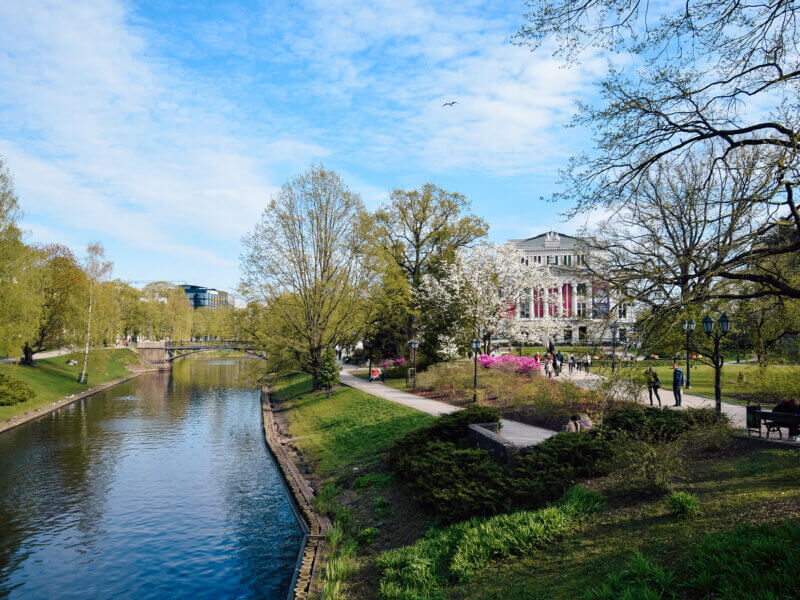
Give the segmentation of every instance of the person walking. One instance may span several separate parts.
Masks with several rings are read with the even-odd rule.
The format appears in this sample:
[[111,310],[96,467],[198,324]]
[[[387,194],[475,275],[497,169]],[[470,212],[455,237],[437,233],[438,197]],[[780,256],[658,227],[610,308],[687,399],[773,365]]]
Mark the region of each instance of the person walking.
[[556,373],[559,376],[563,368],[564,361],[564,357],[561,351],[559,350],[556,354],[556,364],[557,362]]
[[674,407],[678,407],[681,406],[682,398],[682,388],[685,384],[685,379],[683,371],[678,367],[677,363],[673,363],[673,390],[675,401]]
[[548,378],[552,378],[553,366],[553,360],[552,356],[548,353],[545,359],[545,372]]
[[576,365],[576,359],[574,353],[570,353],[568,360],[569,362],[569,373],[572,374],[574,369]]
[[591,361],[591,356],[587,353],[586,353],[583,358],[583,364],[585,373],[588,375],[590,371]]
[[653,394],[657,398],[659,408],[661,408],[661,402],[658,390],[660,387],[660,380],[657,374],[652,367],[648,367],[645,372],[645,376],[648,389],[649,397],[651,406],[653,406]]

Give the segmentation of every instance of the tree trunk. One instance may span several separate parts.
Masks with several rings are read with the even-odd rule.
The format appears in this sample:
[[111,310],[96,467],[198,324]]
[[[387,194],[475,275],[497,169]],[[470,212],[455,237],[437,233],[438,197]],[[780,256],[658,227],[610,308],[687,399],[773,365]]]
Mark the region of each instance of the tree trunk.
[[19,364],[25,366],[34,366],[33,354],[33,350],[29,344],[25,343],[23,350],[23,356],[20,360]]
[[93,284],[90,284],[89,302],[87,324],[87,330],[85,344],[84,357],[82,371],[78,379],[79,383],[86,383],[86,375],[88,360],[88,356],[90,340],[90,334],[93,293]]

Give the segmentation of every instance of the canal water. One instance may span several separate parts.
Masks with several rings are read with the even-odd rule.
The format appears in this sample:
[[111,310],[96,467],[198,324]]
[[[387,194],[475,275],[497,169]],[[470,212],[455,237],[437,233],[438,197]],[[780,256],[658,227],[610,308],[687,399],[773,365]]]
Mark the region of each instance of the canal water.
[[277,471],[268,455],[262,430],[259,395],[251,377],[258,364],[255,360],[187,360],[177,360],[171,373],[149,373],[0,435],[0,598],[51,599],[81,598],[190,599],[213,598],[287,598],[302,535]]

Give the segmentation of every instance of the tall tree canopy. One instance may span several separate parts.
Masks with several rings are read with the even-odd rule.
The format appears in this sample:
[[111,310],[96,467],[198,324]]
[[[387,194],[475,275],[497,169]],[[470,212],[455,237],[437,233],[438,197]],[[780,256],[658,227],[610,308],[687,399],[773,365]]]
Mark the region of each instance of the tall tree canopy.
[[271,328],[257,337],[266,343],[268,353],[284,354],[289,351],[304,370],[311,374],[317,387],[321,384],[323,353],[350,337],[351,329],[360,329],[366,274],[359,257],[362,242],[356,231],[356,225],[363,208],[360,197],[351,191],[336,173],[320,167],[313,167],[282,187],[280,193],[270,201],[253,233],[243,239],[244,253],[242,258],[243,288],[248,299],[265,304],[270,315],[259,321]]
[[[657,3],[644,0],[526,0],[530,9],[516,41],[537,47],[546,40],[555,40],[559,53],[575,61],[590,48],[635,55],[634,61],[611,69],[600,87],[602,99],[597,106],[583,105],[577,121],[595,130],[596,152],[574,156],[565,172],[562,196],[576,201],[575,211],[618,206],[635,200],[657,170],[667,170],[698,156],[708,157],[703,166],[706,179],[720,178],[743,162],[752,162],[766,188],[747,200],[768,210],[769,216],[755,223],[736,256],[714,274],[722,278],[751,281],[770,293],[800,298],[800,286],[781,273],[749,267],[755,259],[800,251],[800,216],[794,196],[798,175],[800,53],[798,49],[798,3],[788,0],[743,3],[736,0],[688,0],[678,3]],[[771,236],[783,222],[794,228],[795,236]]]

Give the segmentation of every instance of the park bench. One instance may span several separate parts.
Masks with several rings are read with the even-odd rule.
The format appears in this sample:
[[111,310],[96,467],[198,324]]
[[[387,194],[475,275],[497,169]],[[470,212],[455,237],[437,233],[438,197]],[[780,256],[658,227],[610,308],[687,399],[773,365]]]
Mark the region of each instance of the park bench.
[[759,437],[761,437],[762,423],[766,430],[766,436],[768,439],[771,432],[777,432],[781,440],[782,436],[781,427],[788,428],[792,426],[800,426],[800,414],[796,414],[770,411],[761,409],[761,404],[757,401],[749,401],[746,410],[746,422],[749,436],[754,430],[758,430]]

